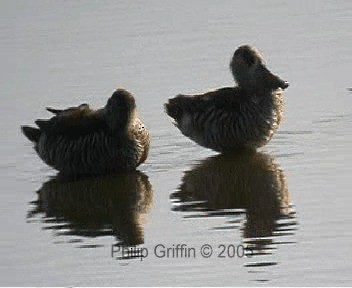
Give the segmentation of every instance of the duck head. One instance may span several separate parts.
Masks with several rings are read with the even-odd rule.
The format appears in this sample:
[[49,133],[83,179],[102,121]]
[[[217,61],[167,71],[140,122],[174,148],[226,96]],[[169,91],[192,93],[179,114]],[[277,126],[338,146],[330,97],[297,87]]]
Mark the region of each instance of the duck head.
[[136,108],[135,100],[132,94],[125,89],[119,88],[112,95],[109,99],[104,109],[107,121],[109,126],[112,130],[121,129],[125,128],[130,123],[131,119],[133,119]]
[[289,86],[289,83],[283,80],[279,77],[270,72],[270,70],[265,66],[264,61],[262,56],[256,48],[248,45],[244,45],[239,47],[235,52],[231,61],[230,66],[233,75],[235,80],[240,87],[248,91],[268,90],[272,90],[280,88],[285,89]]

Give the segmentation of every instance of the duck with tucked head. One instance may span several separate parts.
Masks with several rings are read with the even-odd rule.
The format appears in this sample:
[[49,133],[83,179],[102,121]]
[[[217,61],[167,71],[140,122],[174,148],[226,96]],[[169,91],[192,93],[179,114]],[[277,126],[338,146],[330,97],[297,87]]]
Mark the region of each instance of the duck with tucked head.
[[150,143],[149,133],[142,122],[137,116],[135,100],[132,94],[124,89],[117,89],[108,100],[107,104],[101,109],[93,110],[86,104],[61,110],[46,108],[51,112],[57,115],[48,120],[36,120],[37,128],[22,126],[22,131],[27,138],[34,143],[34,148],[41,159],[50,166],[67,175],[93,175],[106,174],[117,171],[131,171],[145,161],[148,155]]
[[270,72],[263,62],[263,58],[257,49],[248,45],[243,45],[236,50],[230,64],[230,68],[238,86],[221,88],[201,95],[178,95],[168,101],[165,105],[166,113],[175,120],[175,124],[182,133],[200,145],[221,152],[232,152],[242,149],[256,149],[268,143],[281,122],[283,103],[283,90],[287,88],[289,84]]

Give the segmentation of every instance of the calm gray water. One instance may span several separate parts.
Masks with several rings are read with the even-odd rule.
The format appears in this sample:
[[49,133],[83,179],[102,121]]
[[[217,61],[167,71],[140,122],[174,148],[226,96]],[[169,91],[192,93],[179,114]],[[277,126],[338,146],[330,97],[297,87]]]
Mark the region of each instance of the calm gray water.
[[[87,1],[0,1],[1,62],[2,144],[0,148],[1,189],[0,200],[0,274],[0,285],[145,285],[207,285],[352,285],[351,213],[352,135],[352,104],[351,53],[352,1],[341,1]],[[278,132],[269,144],[254,155],[243,155],[233,159],[221,157],[183,137],[163,112],[162,104],[169,98],[179,93],[200,93],[212,88],[233,85],[228,63],[235,49],[246,43],[255,45],[263,52],[269,68],[291,84],[285,95],[285,118]],[[65,107],[87,102],[97,107],[102,106],[115,88],[123,86],[135,94],[140,113],[152,135],[152,148],[148,160],[136,173],[70,182],[55,178],[56,172],[42,163],[20,131],[19,125],[32,123],[34,119],[47,116],[44,106]],[[126,251],[128,247],[139,247],[142,255],[149,254],[142,261]],[[201,257],[201,246],[210,244],[214,252],[209,258]],[[177,244],[183,244],[190,255],[172,255]],[[169,255],[163,256],[163,247],[169,248]]]

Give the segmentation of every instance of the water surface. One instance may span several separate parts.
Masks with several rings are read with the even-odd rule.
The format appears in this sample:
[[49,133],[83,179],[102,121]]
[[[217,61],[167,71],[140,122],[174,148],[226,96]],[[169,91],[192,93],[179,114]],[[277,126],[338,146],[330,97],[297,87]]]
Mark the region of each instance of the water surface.
[[[1,214],[0,271],[1,285],[145,285],[207,285],[351,285],[351,172],[352,108],[351,50],[352,3],[348,1],[252,1],[244,3],[233,1],[119,1],[103,2],[1,1],[0,6],[1,59],[2,141],[0,152]],[[178,93],[200,93],[212,88],[235,85],[227,65],[236,47],[247,43],[257,46],[263,53],[269,68],[291,84],[285,95],[285,118],[273,140],[257,154],[243,155],[226,158],[198,146],[181,135],[162,110],[162,104]],[[98,107],[103,105],[114,89],[123,86],[135,95],[140,113],[152,135],[152,147],[149,158],[136,173],[73,181],[56,176],[56,172],[42,163],[20,131],[19,125],[32,123],[34,119],[47,116],[44,106],[64,107],[86,102]],[[135,246],[149,252],[148,256],[142,259],[113,251]],[[185,244],[191,254],[176,257],[172,253],[177,245]],[[213,253],[209,258],[202,257],[200,252],[204,244],[212,245]],[[170,248],[169,257],[161,257],[163,247]]]

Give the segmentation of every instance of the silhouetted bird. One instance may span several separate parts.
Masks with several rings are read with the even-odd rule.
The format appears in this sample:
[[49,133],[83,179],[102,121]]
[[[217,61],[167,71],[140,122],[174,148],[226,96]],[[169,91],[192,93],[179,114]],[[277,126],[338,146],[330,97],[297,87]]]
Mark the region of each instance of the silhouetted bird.
[[147,159],[150,143],[150,138],[147,130],[142,122],[137,116],[134,96],[125,89],[117,89],[109,99],[105,107],[94,111],[86,104],[62,110],[46,108],[51,112],[57,115],[48,120],[36,120],[37,128],[26,126],[21,127],[25,136],[34,143],[34,148],[41,159],[47,164],[64,174],[75,175],[107,174],[116,171],[131,171]]
[[248,148],[252,150],[262,146],[269,142],[281,121],[283,104],[282,96],[283,90],[287,88],[289,84],[270,72],[263,63],[263,59],[257,49],[247,45],[238,48],[234,54],[230,66],[234,78],[238,85],[237,87],[227,87],[199,95],[179,95],[169,100],[165,105],[166,113],[175,120],[175,124],[182,133],[200,145],[221,152],[232,152],[239,149]]

